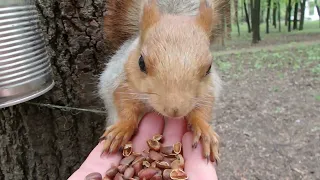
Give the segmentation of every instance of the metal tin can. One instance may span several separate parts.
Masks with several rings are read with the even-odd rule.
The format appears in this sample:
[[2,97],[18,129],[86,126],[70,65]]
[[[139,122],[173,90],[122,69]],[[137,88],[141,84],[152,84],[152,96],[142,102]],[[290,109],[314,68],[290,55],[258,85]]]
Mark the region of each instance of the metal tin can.
[[11,106],[36,98],[52,89],[54,83],[52,71],[49,57],[45,47],[45,43],[42,32],[39,25],[39,19],[37,10],[34,1],[30,0],[0,0],[0,108]]

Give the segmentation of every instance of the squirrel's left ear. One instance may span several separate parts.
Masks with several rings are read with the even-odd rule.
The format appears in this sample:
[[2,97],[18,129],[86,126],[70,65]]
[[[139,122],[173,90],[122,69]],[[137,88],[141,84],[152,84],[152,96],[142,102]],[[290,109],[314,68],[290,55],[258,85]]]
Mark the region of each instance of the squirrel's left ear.
[[213,25],[214,15],[212,7],[205,1],[207,0],[201,0],[200,3],[199,12],[196,18],[196,22],[197,22],[199,26],[201,26],[208,35],[209,36],[211,36],[212,27]]
[[143,37],[149,28],[160,20],[160,12],[157,6],[157,1],[155,0],[146,0],[145,4],[143,6],[143,10],[140,24],[141,34]]

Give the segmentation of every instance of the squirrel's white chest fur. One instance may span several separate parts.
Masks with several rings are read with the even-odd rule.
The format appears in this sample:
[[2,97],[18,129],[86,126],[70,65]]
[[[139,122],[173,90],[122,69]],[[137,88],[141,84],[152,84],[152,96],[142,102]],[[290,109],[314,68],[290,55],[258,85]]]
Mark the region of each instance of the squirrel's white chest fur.
[[134,38],[129,40],[124,43],[116,53],[109,61],[106,65],[106,67],[100,77],[98,86],[99,92],[100,97],[103,99],[108,115],[108,123],[113,124],[118,118],[115,105],[114,106],[114,101],[113,94],[114,92],[120,84],[122,82],[125,80],[124,67],[124,66],[128,59],[129,55],[129,54],[132,50],[138,46],[139,39],[138,38]]

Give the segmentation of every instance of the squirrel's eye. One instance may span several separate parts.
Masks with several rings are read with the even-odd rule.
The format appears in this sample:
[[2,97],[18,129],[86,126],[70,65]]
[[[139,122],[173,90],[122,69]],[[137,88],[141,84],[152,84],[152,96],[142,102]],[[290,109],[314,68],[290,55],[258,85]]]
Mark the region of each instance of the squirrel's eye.
[[206,74],[207,76],[210,72],[211,70],[211,66],[212,66],[211,64],[208,70],[207,70]]
[[139,59],[139,65],[140,69],[142,72],[146,73],[146,68],[143,56],[141,55]]

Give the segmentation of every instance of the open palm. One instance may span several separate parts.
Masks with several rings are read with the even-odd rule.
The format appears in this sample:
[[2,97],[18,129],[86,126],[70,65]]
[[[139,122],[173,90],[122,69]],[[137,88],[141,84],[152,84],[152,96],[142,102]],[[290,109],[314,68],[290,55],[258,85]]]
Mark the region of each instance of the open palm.
[[[146,141],[151,138],[155,134],[163,134],[164,140],[163,145],[168,146],[173,144],[177,142],[182,142],[183,146],[183,155],[185,159],[185,172],[188,174],[189,180],[205,179],[216,180],[217,178],[214,164],[210,162],[208,163],[206,159],[202,155],[202,147],[200,143],[195,150],[192,147],[192,133],[187,131],[186,121],[182,119],[169,119],[165,122],[160,116],[154,113],[150,113],[145,116],[142,120],[139,126],[139,130],[137,134],[132,138],[133,146],[133,150],[137,152],[141,152],[148,148]],[[118,165],[122,157],[122,153],[111,154],[100,157],[101,151],[102,153],[103,143],[101,142],[95,147],[81,166],[68,180],[80,180],[84,179],[89,174],[93,172],[97,172],[104,176],[105,172],[113,165]]]

